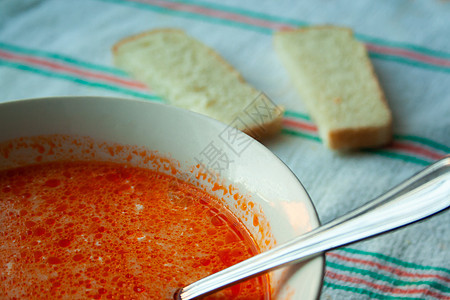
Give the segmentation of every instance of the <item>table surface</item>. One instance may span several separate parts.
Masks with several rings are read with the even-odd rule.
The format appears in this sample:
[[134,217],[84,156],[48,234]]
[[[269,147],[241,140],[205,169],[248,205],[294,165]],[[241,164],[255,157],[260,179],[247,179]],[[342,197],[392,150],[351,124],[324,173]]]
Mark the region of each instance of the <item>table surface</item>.
[[[241,72],[246,80],[265,93],[275,102],[286,107],[282,133],[265,144],[296,174],[310,195],[323,224],[359,206],[402,181],[450,152],[450,2],[442,0],[390,1],[236,1],[190,0],[186,1],[134,0],[1,0],[0,5],[0,102],[26,98],[68,95],[94,95],[156,100],[161,100],[157,95],[139,85],[125,73],[112,65],[111,46],[125,36],[155,28],[168,27],[182,28],[191,35],[213,48]],[[393,113],[394,142],[381,149],[348,153],[333,152],[322,144],[314,125],[274,51],[272,35],[277,30],[324,24],[351,27],[357,39],[364,43]],[[424,221],[382,236],[326,253],[326,268],[321,299],[450,299],[450,212],[446,211]]]

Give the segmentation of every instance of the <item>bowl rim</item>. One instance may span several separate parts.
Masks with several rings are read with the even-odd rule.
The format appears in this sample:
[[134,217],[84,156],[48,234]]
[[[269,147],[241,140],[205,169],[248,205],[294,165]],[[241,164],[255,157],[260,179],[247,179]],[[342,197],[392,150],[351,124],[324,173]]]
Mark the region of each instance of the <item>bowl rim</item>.
[[[195,118],[199,118],[206,122],[214,123],[219,126],[229,126],[224,123],[203,114],[186,109],[174,106],[167,103],[154,101],[131,98],[107,96],[99,96],[81,95],[73,96],[63,95],[61,96],[55,96],[15,99],[7,100],[0,103],[0,110],[7,106],[22,105],[38,101],[43,101],[47,102],[56,101],[91,101],[90,99],[97,101],[103,101],[112,102],[110,101],[122,102],[126,101],[130,102],[141,103],[145,105],[150,105],[162,107],[163,109],[176,111],[182,114],[190,115]],[[281,164],[284,169],[294,177],[305,193],[307,197],[309,207],[315,222],[317,223],[317,227],[321,225],[317,210],[308,192],[305,188],[303,184],[285,162],[284,162],[268,148],[262,143],[248,135],[259,148],[278,163]],[[314,299],[318,299],[322,292],[326,267],[325,260],[326,262],[325,253],[322,253],[311,258],[312,259],[320,261],[321,267],[318,280],[316,281],[319,286],[313,288],[315,292],[315,296]]]

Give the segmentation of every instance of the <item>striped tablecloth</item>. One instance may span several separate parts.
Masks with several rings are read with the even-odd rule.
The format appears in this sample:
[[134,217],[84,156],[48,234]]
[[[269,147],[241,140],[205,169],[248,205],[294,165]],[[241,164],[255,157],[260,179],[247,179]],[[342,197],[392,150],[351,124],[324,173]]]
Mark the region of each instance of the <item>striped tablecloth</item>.
[[[289,166],[306,187],[324,223],[362,204],[450,152],[450,2],[442,0],[354,1],[237,1],[190,0],[186,1],[134,0],[0,0],[0,102],[23,98],[66,95],[99,95],[164,101],[146,87],[112,65],[111,46],[123,37],[153,28],[166,27],[182,28],[192,35],[215,49],[240,71],[247,80],[270,97],[273,101],[286,107],[283,131],[266,145]],[[383,149],[342,154],[325,149],[318,136],[317,130],[292,86],[273,49],[272,34],[279,29],[309,26],[318,24],[333,24],[352,28],[357,38],[366,45],[394,116],[394,142]],[[320,299],[450,299],[450,212],[445,212],[428,220],[386,235],[330,252],[326,256],[326,271]]]

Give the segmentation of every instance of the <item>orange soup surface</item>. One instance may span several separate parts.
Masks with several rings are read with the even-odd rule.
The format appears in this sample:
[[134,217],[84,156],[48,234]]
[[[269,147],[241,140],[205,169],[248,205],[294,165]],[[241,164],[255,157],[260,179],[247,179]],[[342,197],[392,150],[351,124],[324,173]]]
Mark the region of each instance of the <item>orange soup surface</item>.
[[[42,298],[93,299],[172,299],[174,292],[180,287],[246,259],[258,253],[258,249],[245,227],[210,195],[190,184],[158,172],[119,164],[95,162],[61,162],[34,165],[0,172],[0,232],[2,240],[0,250],[1,287],[0,299]],[[268,299],[268,282],[264,276],[234,286],[212,295],[207,299]]]

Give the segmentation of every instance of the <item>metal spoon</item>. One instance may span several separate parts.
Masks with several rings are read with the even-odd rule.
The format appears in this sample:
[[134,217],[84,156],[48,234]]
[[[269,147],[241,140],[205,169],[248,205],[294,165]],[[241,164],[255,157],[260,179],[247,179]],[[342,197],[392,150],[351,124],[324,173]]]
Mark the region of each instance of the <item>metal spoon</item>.
[[290,241],[195,282],[178,290],[174,296],[174,300],[187,300],[206,295],[226,287],[288,264],[305,260],[329,250],[377,235],[426,218],[440,211],[447,209],[450,205],[450,154],[441,159],[394,188],[365,205],[325,225],[319,227],[301,236]]

